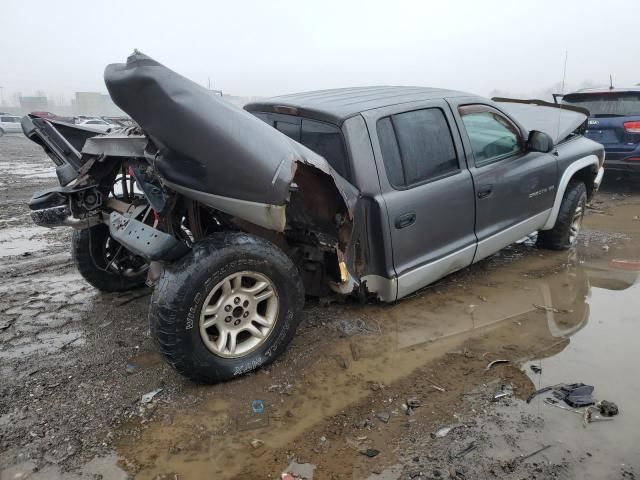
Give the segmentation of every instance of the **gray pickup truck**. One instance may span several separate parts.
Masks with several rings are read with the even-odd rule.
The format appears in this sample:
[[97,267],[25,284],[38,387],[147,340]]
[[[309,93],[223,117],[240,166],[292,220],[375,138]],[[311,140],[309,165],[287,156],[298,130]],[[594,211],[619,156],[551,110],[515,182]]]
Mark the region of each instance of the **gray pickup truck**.
[[162,354],[178,372],[198,382],[221,382],[269,363],[287,348],[300,319],[305,296],[322,296],[334,293],[391,302],[484,258],[536,230],[540,246],[556,249],[570,248],[576,242],[585,207],[603,177],[604,147],[581,136],[587,115],[579,109],[507,100],[494,101],[455,91],[417,87],[368,87],[337,89],[282,96],[238,108],[137,51],[123,64],[108,65],[104,80],[114,102],[136,122],[136,126],[100,134],[89,129],[35,117],[23,118],[24,134],[42,146],[56,164],[61,187],[34,194],[30,202],[33,220],[41,226],[74,226],[72,254],[79,271],[90,284],[103,291],[120,291],[149,285],[154,287],[149,314],[152,332]]

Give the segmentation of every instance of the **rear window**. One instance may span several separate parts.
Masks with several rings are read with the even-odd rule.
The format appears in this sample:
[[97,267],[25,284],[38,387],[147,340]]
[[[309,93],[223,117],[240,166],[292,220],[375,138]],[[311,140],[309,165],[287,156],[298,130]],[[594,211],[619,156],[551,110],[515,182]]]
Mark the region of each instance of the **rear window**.
[[340,128],[332,124],[288,115],[259,112],[250,112],[289,137],[305,146],[316,153],[324,157],[327,161],[340,175],[349,181],[351,176],[343,136]]
[[0,121],[2,122],[9,123],[15,123],[19,122],[19,117],[0,117]]
[[605,93],[574,94],[570,94],[563,97],[562,102],[566,104],[586,108],[590,112],[591,116],[619,116],[640,115],[640,93],[634,92],[625,93],[617,92],[603,92]]

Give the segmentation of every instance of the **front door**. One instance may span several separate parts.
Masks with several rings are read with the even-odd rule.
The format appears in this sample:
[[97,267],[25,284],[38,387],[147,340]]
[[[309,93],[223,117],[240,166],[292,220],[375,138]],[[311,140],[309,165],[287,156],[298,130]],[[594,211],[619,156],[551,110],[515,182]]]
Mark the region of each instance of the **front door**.
[[542,227],[546,221],[554,202],[557,177],[557,164],[553,154],[528,151],[526,147],[526,132],[506,115],[495,107],[485,104],[474,103],[454,106],[467,153],[468,163],[475,189],[476,217],[475,233],[478,239],[478,248],[474,261],[478,261]]
[[437,100],[410,106],[395,106],[364,113],[372,138],[383,198],[387,211],[393,254],[393,262],[398,281],[398,299],[451,272],[468,266],[473,258],[476,242],[474,231],[474,196],[472,179],[464,161],[462,146],[449,108],[445,101]]

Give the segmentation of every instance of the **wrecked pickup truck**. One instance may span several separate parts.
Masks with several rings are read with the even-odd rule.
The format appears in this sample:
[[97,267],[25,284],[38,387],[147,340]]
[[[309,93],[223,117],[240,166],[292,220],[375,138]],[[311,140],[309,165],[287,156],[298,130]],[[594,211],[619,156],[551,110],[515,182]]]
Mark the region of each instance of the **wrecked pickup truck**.
[[392,302],[448,274],[480,260],[536,230],[540,245],[559,250],[575,244],[587,200],[594,194],[602,178],[603,147],[579,135],[587,117],[581,110],[506,101],[496,102],[461,92],[417,87],[371,87],[338,89],[282,96],[238,108],[137,51],[123,64],[108,65],[104,78],[112,99],[137,125],[104,134],[42,118],[25,117],[22,122],[25,135],[41,145],[56,164],[61,187],[35,194],[30,202],[34,222],[42,226],[74,226],[72,253],[77,269],[90,284],[103,291],[122,291],[148,284],[154,286],[149,313],[152,334],[166,360],[180,373],[199,382],[219,382],[268,364],[285,350],[298,325],[305,296],[325,296],[333,293]]

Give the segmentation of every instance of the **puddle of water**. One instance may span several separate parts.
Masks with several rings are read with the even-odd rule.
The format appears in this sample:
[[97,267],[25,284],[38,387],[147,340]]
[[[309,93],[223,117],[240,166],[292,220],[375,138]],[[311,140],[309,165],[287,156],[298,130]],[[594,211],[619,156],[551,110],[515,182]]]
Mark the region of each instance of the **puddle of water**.
[[[119,445],[120,451],[148,465],[148,458],[153,457],[153,466],[140,472],[136,478],[145,479],[167,472],[178,472],[190,478],[212,473],[224,478],[240,474],[249,464],[260,470],[260,453],[295,444],[295,439],[326,418],[339,412],[368,395],[370,391],[367,380],[389,384],[412,373],[416,369],[457,348],[470,338],[490,337],[506,325],[516,329],[517,336],[506,339],[496,336],[496,348],[501,342],[516,344],[518,349],[546,350],[544,355],[551,355],[569,345],[569,338],[583,330],[590,321],[591,278],[605,285],[607,278],[599,264],[575,264],[559,273],[532,279],[531,268],[540,268],[544,261],[538,258],[525,258],[514,268],[496,270],[480,279],[474,278],[473,288],[442,289],[437,287],[391,306],[352,307],[354,315],[365,313],[369,321],[382,326],[382,335],[358,335],[336,341],[331,350],[304,374],[304,383],[295,385],[290,395],[273,395],[269,391],[287,391],[287,386],[273,389],[262,376],[251,378],[253,394],[268,405],[263,416],[248,414],[243,418],[239,411],[249,410],[250,399],[233,393],[232,384],[213,387],[211,399],[198,406],[197,414],[177,414],[170,425],[152,424],[142,435],[143,441],[129,442],[125,440]],[[628,276],[618,277],[611,275],[615,286],[629,285],[636,280]],[[249,445],[253,438],[264,439],[266,446],[255,453]],[[353,362],[351,346],[355,338],[361,359]],[[294,411],[294,422],[281,422],[281,415],[288,411]],[[335,357],[349,361],[349,369],[337,369]],[[551,255],[548,267],[556,265],[563,257]],[[199,432],[194,439],[194,429]]]
[[[599,400],[605,399],[617,403],[621,413],[610,422],[594,423],[585,428],[579,415],[551,407],[542,402],[548,395],[543,394],[534,399],[530,405],[523,405],[526,411],[545,417],[544,429],[532,435],[531,439],[547,444],[561,443],[565,446],[548,453],[549,457],[558,459],[562,457],[564,448],[579,452],[590,452],[593,456],[589,462],[575,464],[575,471],[581,479],[600,479],[607,478],[618,470],[619,465],[633,461],[637,462],[635,468],[640,468],[640,427],[640,383],[637,371],[638,354],[637,341],[640,336],[640,324],[638,320],[638,300],[640,296],[640,283],[637,282],[625,289],[608,290],[603,288],[592,288],[589,300],[590,312],[589,327],[576,333],[568,347],[558,354],[546,359],[536,359],[524,366],[538,389],[549,385],[581,382],[595,386],[594,397]],[[532,374],[528,368],[532,364],[542,367],[541,375]]]
[[57,178],[55,168],[50,160],[48,158],[41,163],[13,162],[0,162],[0,173],[6,175],[11,175],[20,176],[26,178]]
[[8,228],[0,230],[0,258],[4,257],[21,255],[27,253],[33,253],[42,250],[51,244],[43,238],[37,237],[50,231],[43,227],[32,226],[34,227],[18,227]]
[[143,352],[136,355],[132,357],[127,361],[127,366],[131,365],[133,370],[144,369],[154,367],[159,365],[163,363],[163,360],[161,356],[158,352],[153,351],[151,352]]
[[[412,373],[473,340],[491,353],[510,346],[516,359],[534,360],[543,367],[543,376],[530,375],[537,385],[580,381],[596,385],[596,394],[619,404],[623,413],[612,423],[595,424],[584,430],[578,416],[532,402],[532,412],[545,415],[547,427],[539,434],[538,443],[563,441],[560,455],[568,448],[598,454],[600,474],[636,457],[640,432],[632,426],[640,424],[640,408],[634,400],[640,393],[640,385],[634,381],[636,339],[640,336],[640,323],[633,321],[640,287],[637,272],[627,266],[640,258],[640,249],[631,238],[640,238],[640,221],[637,226],[625,225],[625,237],[598,236],[600,242],[610,238],[611,250],[604,251],[595,240],[584,258],[566,253],[507,251],[486,263],[488,271],[452,277],[394,305],[346,306],[344,318],[364,317],[367,324],[357,323],[349,336],[317,345],[302,345],[303,349],[323,348],[327,351],[309,365],[293,362],[292,386],[274,385],[271,376],[259,374],[209,388],[207,397],[194,409],[175,407],[169,422],[152,422],[136,437],[122,438],[116,443],[118,451],[144,466],[135,478],[142,480],[172,471],[188,478],[231,478],[244,475],[278,476],[288,464],[275,467],[266,460],[282,449],[295,451],[301,440],[316,434],[316,426],[364,400],[371,392],[371,381],[387,385],[411,377]],[[325,462],[342,462],[348,477],[366,478],[354,471],[358,455],[345,458],[325,458]],[[459,378],[465,389],[483,381],[473,375]],[[263,414],[251,413],[251,402],[259,398],[266,406]],[[638,212],[638,205],[621,208],[623,214]],[[265,445],[255,450],[249,445],[258,437]],[[595,231],[602,226],[595,220],[590,225]],[[353,359],[354,342],[358,360]]]

